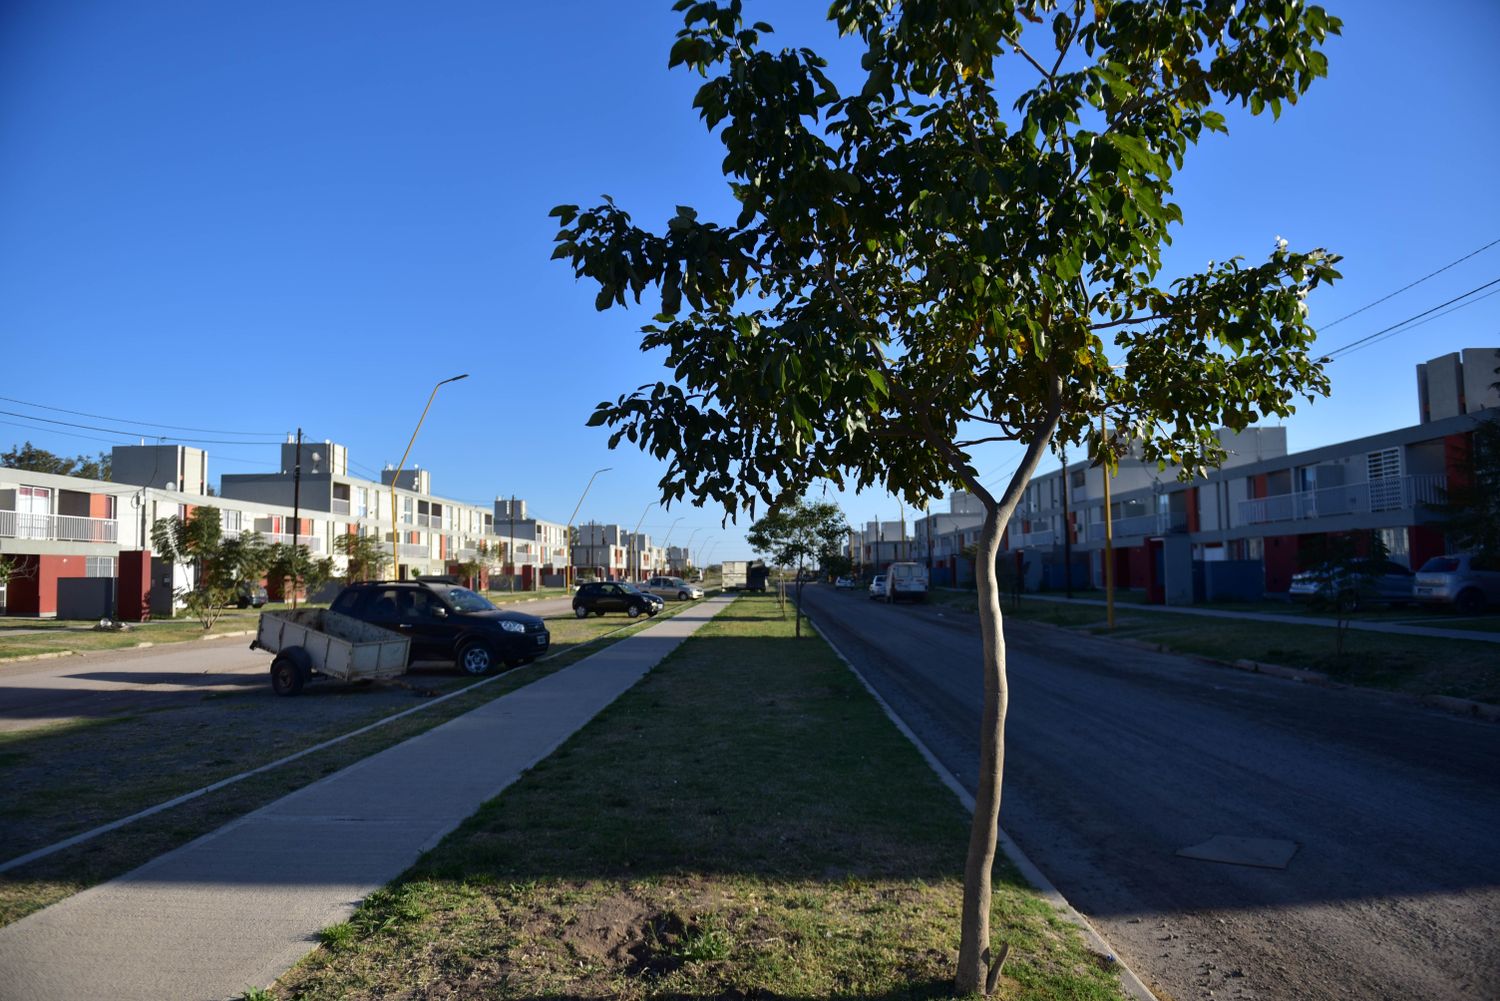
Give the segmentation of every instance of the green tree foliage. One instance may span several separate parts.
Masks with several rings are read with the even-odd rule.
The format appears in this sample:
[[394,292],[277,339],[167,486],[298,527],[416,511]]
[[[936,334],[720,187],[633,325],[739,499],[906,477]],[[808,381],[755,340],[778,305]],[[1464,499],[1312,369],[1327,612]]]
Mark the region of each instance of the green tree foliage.
[[107,481],[111,480],[111,458],[101,451],[94,459],[81,454],[71,458],[60,456],[35,446],[28,441],[19,446],[13,446],[11,450],[0,454],[0,466],[21,470]]
[[816,566],[833,557],[838,556],[840,543],[846,537],[849,530],[842,513],[837,505],[829,502],[808,502],[803,498],[775,506],[751,525],[746,537],[752,547],[777,566],[797,568],[796,593],[796,635],[800,637],[801,601],[803,571],[809,566]]
[[286,543],[275,543],[270,548],[270,557],[266,577],[276,585],[275,589],[283,593],[302,591],[308,594],[313,594],[334,578],[336,570],[332,557],[314,560],[307,545],[300,543],[294,546]]
[[1500,417],[1492,416],[1478,423],[1473,433],[1468,459],[1464,464],[1464,479],[1449,485],[1442,504],[1433,506],[1443,517],[1443,528],[1450,542],[1457,550],[1470,552],[1492,560],[1500,560]]
[[380,580],[390,562],[390,555],[384,551],[382,542],[376,536],[341,534],[334,538],[334,550],[348,559],[344,578],[346,582]]
[[[969,850],[957,989],[983,991],[990,971],[989,907],[1008,700],[994,558],[1002,530],[1041,457],[1053,442],[1090,446],[1096,460],[1112,466],[1128,443],[1190,475],[1224,459],[1213,428],[1243,429],[1264,415],[1287,416],[1302,395],[1327,393],[1328,380],[1311,355],[1304,296],[1337,277],[1334,255],[1276,244],[1259,264],[1231,256],[1196,273],[1161,281],[1161,253],[1182,213],[1172,199],[1172,177],[1204,134],[1226,131],[1225,101],[1277,116],[1327,70],[1321,46],[1340,22],[1302,0],[1019,0],[834,0],[829,13],[845,44],[861,48],[861,79],[841,93],[815,51],[772,46],[770,25],[745,21],[740,0],[679,2],[685,20],[668,60],[705,76],[693,104],[724,145],[722,168],[741,211],[725,225],[682,205],[659,233],[640,228],[611,199],[591,209],[560,205],[556,253],[596,287],[599,310],[654,292],[654,320],[643,328],[642,348],[662,354],[669,376],[598,407],[589,422],[667,462],[662,498],[721,504],[729,515],[804,494],[814,481],[886,489],[917,505],[961,484],[985,506],[978,570],[985,678],[979,788]],[[981,484],[971,449],[992,440],[1024,443],[1025,456],[998,497]],[[1298,184],[1295,169],[1267,164],[1266,184]]]
[[231,547],[234,556],[226,560],[220,512],[216,507],[197,507],[186,517],[173,516],[157,521],[151,528],[152,548],[158,555],[189,570],[192,582],[189,587],[177,589],[173,594],[203,626],[205,631],[211,628],[234,597],[236,559],[243,550],[240,546]]

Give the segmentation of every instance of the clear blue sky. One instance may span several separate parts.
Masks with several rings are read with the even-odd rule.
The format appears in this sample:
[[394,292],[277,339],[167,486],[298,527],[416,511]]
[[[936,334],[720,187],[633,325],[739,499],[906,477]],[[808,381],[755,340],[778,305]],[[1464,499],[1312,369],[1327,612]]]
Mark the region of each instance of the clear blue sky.
[[[542,517],[565,520],[593,470],[604,467],[578,518],[636,524],[663,469],[633,449],[607,450],[606,433],[583,426],[595,403],[663,376],[656,359],[640,354],[635,330],[645,311],[595,313],[592,291],[550,258],[553,205],[612,195],[644,224],[659,227],[679,203],[732,220],[717,147],[689,106],[699,78],[665,66],[678,19],[667,2],[516,4],[89,2],[14,1],[0,15],[0,396],[147,424],[98,421],[0,400],[0,438],[75,455],[153,434],[271,443],[295,428],[343,443],[365,476],[398,459],[434,382],[465,371],[471,378],[441,390],[413,453],[442,495],[483,503],[515,491]],[[1345,282],[1310,301],[1315,324],[1330,322],[1500,237],[1499,3],[1457,0],[1417,8],[1399,0],[1329,0],[1346,30],[1329,48],[1330,76],[1278,122],[1233,115],[1229,137],[1212,137],[1191,156],[1176,188],[1187,219],[1168,258],[1171,271],[1238,254],[1261,258],[1277,235],[1344,253]],[[1294,451],[1417,422],[1414,364],[1452,349],[1500,344],[1500,294],[1341,358],[1331,369],[1335,392],[1287,422]],[[1319,340],[1327,351],[1500,277],[1500,245],[1327,331]],[[658,541],[680,515],[672,542],[723,536],[712,559],[750,556],[741,531],[709,510],[656,508],[644,520]],[[749,14],[774,22],[786,43],[834,45],[816,2],[749,3]],[[207,443],[213,475],[275,467],[275,445]],[[889,497],[840,495],[851,521],[896,517]],[[979,468],[1003,472],[1017,451],[996,446]],[[119,434],[43,424],[40,417],[123,429]],[[170,432],[162,423],[246,434]]]

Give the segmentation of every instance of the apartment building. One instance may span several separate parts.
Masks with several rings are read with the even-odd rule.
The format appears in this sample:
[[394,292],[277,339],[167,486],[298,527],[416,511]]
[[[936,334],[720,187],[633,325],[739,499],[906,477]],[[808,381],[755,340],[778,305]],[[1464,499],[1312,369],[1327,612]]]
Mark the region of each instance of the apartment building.
[[496,531],[505,535],[513,543],[506,561],[511,572],[522,577],[524,587],[535,577],[547,586],[561,585],[564,568],[568,558],[568,526],[528,516],[526,500],[522,499],[497,497],[494,505],[493,520]]
[[392,504],[395,509],[396,550],[392,576],[397,579],[453,573],[456,564],[490,558],[511,541],[496,536],[493,509],[432,494],[430,472],[416,467],[397,475],[393,469],[382,470],[380,483],[348,473],[348,449],[333,442],[287,442],[281,446],[281,467],[278,473],[224,474],[220,491],[224,498],[297,509],[316,521],[328,535],[318,535],[324,554],[332,552],[334,534],[357,534],[378,538],[389,555],[392,544]]
[[[1378,534],[1395,560],[1414,569],[1448,549],[1437,514],[1430,508],[1464,472],[1475,422],[1500,408],[1500,394],[1494,389],[1500,349],[1471,349],[1417,366],[1419,424],[1300,452],[1288,453],[1284,428],[1252,429],[1238,435],[1221,429],[1220,438],[1229,454],[1223,467],[1187,483],[1132,456],[1109,481],[1114,577],[1118,586],[1144,589],[1151,601],[1173,604],[1286,592],[1293,574],[1309,565],[1328,536]],[[1089,583],[1102,584],[1105,543],[1104,486],[1099,468],[1068,467],[1036,476],[1007,527],[1002,549],[1024,566],[1061,567],[1064,534]],[[1055,585],[1056,574],[1041,573],[1032,583]]]

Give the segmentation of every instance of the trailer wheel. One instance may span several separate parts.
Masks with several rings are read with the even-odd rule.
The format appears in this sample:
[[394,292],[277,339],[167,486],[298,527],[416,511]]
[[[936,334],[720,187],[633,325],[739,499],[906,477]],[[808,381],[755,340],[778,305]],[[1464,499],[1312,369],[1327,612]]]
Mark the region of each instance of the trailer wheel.
[[307,679],[305,672],[295,659],[282,653],[274,659],[270,669],[270,677],[273,690],[277,696],[292,696],[298,694],[303,688]]

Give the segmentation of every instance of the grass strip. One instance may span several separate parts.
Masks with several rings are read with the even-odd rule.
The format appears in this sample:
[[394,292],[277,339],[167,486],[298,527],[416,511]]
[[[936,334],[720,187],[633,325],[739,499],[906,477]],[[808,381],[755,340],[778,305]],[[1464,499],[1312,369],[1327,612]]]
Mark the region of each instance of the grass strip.
[[[269,996],[306,1001],[382,997],[589,998],[935,998],[951,996],[968,822],[965,812],[819,636],[796,639],[772,596],[741,597],[564,745],[476,814],[395,883],[370,897],[349,922],[324,930],[321,948],[281,979]],[[1119,999],[1118,979],[1051,908],[1005,867],[997,869],[993,933],[1012,946],[998,996],[1043,1001]]]
[[[1023,597],[1018,605],[1007,598],[1002,609],[1006,619],[1040,623],[1154,645],[1164,651],[1232,662],[1240,659],[1322,672],[1343,683],[1415,696],[1442,695],[1500,704],[1500,651],[1491,642],[1346,630],[1341,655],[1337,650],[1336,630],[1323,626],[1137,611],[1126,605],[1117,608],[1115,630],[1108,630],[1104,608]],[[978,602],[972,592],[934,591],[930,599],[952,608],[975,612]]]
[[[248,693],[194,698],[192,704],[128,717],[86,721],[46,730],[0,734],[0,799],[9,805],[0,815],[0,841],[11,859],[412,708],[422,698],[472,687],[477,680],[453,675],[406,675],[399,685],[356,686],[316,684],[295,698],[276,698],[265,684]],[[0,926],[133,868],[307,784],[563,668],[691,606],[675,604],[653,619],[631,623],[619,617],[550,620],[555,657],[507,673],[478,689],[264,773],[249,778],[0,875]]]

